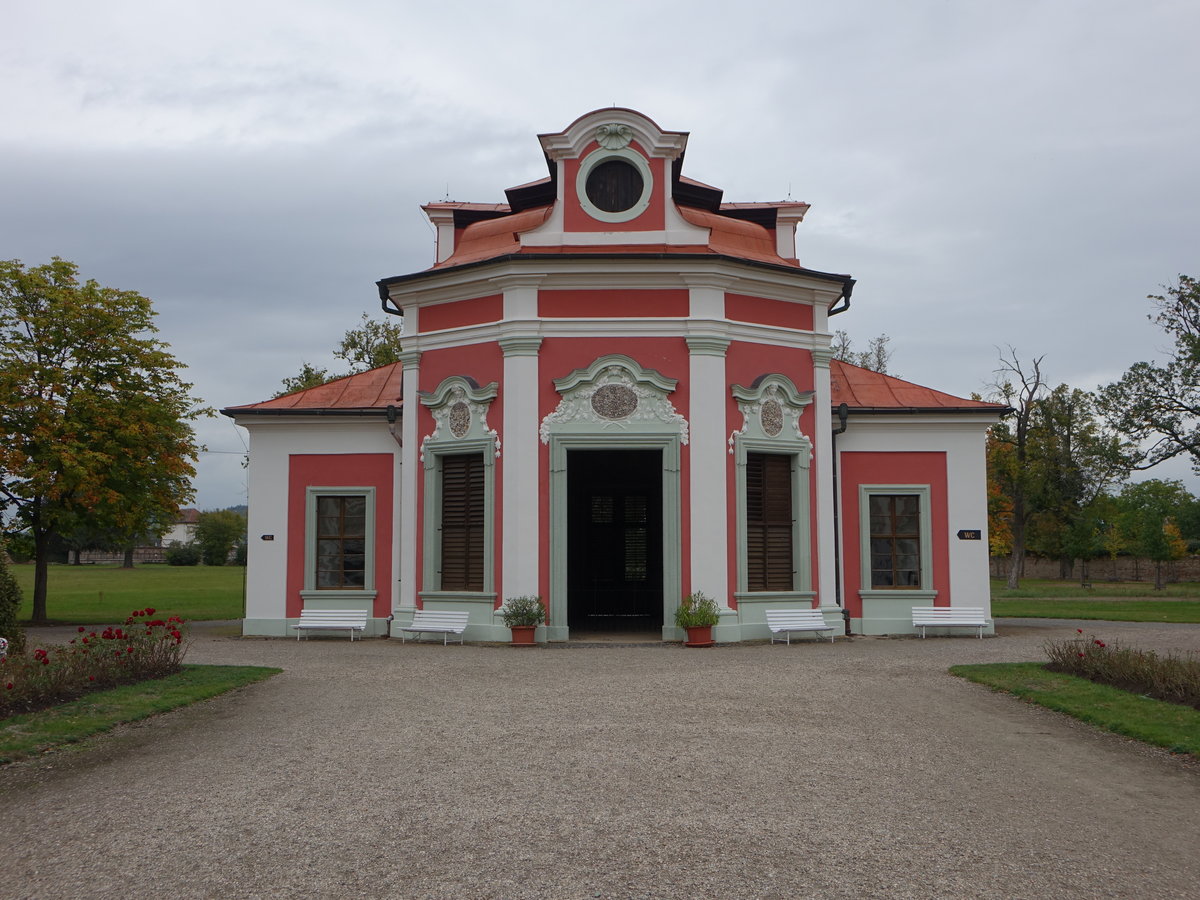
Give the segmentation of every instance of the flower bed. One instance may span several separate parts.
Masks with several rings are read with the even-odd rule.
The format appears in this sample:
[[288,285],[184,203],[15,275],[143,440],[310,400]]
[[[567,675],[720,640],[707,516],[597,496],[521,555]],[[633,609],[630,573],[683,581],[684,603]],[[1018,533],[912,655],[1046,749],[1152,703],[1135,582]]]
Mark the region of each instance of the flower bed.
[[1118,642],[1107,643],[1093,636],[1084,638],[1082,629],[1077,629],[1078,638],[1047,642],[1045,649],[1050,660],[1046,667],[1050,670],[1070,674],[1139,694],[1200,709],[1200,661],[1189,654],[1182,656],[1170,653],[1161,656],[1155,652],[1121,647]]
[[80,626],[76,637],[67,644],[35,648],[30,654],[13,654],[0,663],[0,718],[48,707],[77,697],[89,691],[156,678],[179,672],[186,652],[184,620],[174,615],[164,620],[153,618],[155,609],[147,608],[133,612],[122,626],[110,626],[100,631]]

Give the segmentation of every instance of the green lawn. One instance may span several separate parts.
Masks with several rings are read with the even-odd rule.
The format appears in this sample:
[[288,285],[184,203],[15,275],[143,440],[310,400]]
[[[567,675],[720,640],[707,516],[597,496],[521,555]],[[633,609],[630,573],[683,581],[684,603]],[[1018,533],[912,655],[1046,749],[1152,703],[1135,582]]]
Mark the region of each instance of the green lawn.
[[1066,674],[1050,672],[1039,663],[956,665],[949,670],[951,674],[1006,692],[1089,723],[1114,733],[1130,737],[1180,753],[1188,753],[1200,758],[1200,711],[1190,707],[1152,699]]
[[1036,599],[992,600],[993,617],[1025,617],[1147,622],[1200,623],[1200,600],[1159,601],[1153,600],[1127,600],[1042,598]]
[[[237,619],[243,616],[244,567],[174,567],[161,564],[147,564],[128,569],[112,566],[88,565],[84,566],[52,565],[49,571],[47,614],[52,622],[62,624],[105,624],[123,621],[133,610],[151,607],[166,615],[179,615],[189,620]],[[33,564],[21,564],[10,567],[26,596],[19,616],[28,623],[32,612],[31,600],[34,572]]]
[[89,694],[76,700],[48,709],[0,719],[0,763],[9,762],[53,748],[78,742],[124,723],[136,721],[208,698],[265,679],[281,672],[277,667],[186,665],[179,674]]
[[991,599],[1076,598],[1094,598],[1200,599],[1200,582],[1180,582],[1169,584],[1161,591],[1154,591],[1153,581],[1121,582],[1093,581],[1091,588],[1085,588],[1076,580],[1065,581],[1056,579],[1021,579],[1019,588],[1010,591],[1005,587],[1006,579],[992,578],[991,583]]
[[1163,591],[1155,592],[1151,582],[1126,582],[1120,583],[1094,582],[1092,589],[1083,588],[1079,583],[1045,579],[1023,579],[1019,589],[1011,591],[1005,588],[1003,580],[993,579],[991,583],[992,613],[994,617],[1028,617],[1183,623],[1200,623],[1200,583],[1184,582],[1168,585]]

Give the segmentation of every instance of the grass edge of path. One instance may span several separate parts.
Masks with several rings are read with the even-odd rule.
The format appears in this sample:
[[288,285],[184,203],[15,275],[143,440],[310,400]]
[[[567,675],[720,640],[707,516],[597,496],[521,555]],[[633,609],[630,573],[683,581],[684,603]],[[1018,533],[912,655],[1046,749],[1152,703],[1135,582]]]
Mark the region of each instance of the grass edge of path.
[[284,671],[275,667],[202,665],[188,664],[178,674],[95,692],[51,708],[0,719],[0,765],[14,762],[45,751],[80,742],[121,725],[186,706],[271,677]]
[[1200,759],[1200,710],[1139,695],[1071,675],[1049,671],[1040,662],[955,665],[949,669],[950,674],[1062,713],[1107,731]]

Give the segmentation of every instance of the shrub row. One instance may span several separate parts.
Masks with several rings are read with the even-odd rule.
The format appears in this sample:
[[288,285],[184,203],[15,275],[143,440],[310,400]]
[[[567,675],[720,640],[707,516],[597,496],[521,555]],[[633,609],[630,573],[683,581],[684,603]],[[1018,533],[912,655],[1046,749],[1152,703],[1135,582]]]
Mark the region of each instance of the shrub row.
[[181,671],[186,648],[183,620],[175,616],[164,619],[154,619],[155,609],[137,610],[127,618],[123,627],[111,626],[99,631],[79,626],[78,636],[67,644],[34,649],[31,653],[10,654],[0,665],[0,718],[44,708],[76,698],[90,691],[161,677]]
[[1046,643],[1045,648],[1050,661],[1046,667],[1052,671],[1070,674],[1139,694],[1200,709],[1200,660],[1189,654],[1182,656],[1172,653],[1161,655],[1154,652],[1123,647],[1116,641],[1108,643],[1094,637],[1083,637],[1082,629],[1077,629],[1078,638]]

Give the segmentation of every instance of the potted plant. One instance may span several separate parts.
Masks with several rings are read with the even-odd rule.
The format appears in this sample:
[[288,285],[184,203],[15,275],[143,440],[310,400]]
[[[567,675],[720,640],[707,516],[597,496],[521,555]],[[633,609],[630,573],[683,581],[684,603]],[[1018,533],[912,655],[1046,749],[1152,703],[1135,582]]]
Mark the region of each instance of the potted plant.
[[504,624],[511,629],[512,634],[511,643],[515,645],[533,645],[535,629],[545,621],[546,611],[540,596],[520,596],[506,599],[501,610]]
[[696,591],[684,598],[675,612],[675,624],[687,632],[686,647],[708,647],[713,645],[712,629],[719,621],[719,612],[716,602],[702,592]]

